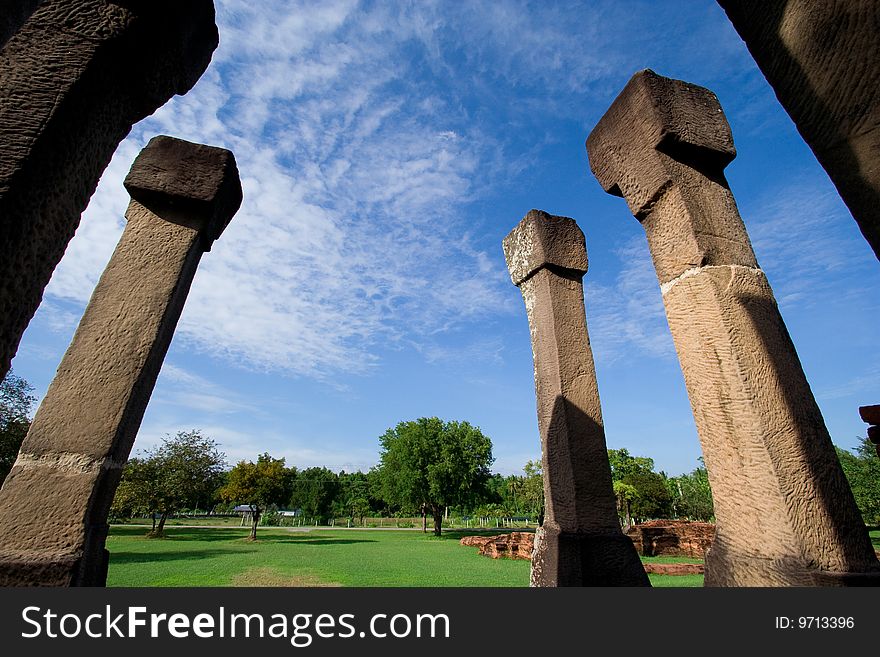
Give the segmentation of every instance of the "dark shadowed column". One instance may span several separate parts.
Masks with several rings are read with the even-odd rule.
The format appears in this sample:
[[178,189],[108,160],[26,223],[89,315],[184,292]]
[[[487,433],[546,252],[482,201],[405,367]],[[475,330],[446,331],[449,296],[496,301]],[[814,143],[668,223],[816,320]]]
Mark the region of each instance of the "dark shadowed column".
[[867,437],[875,446],[875,451],[880,458],[880,405],[861,406],[859,409],[861,419],[869,425],[867,429]]
[[11,36],[20,29],[23,24],[43,0],[0,0],[0,50]]
[[126,213],[127,227],[94,292],[73,339],[38,410],[17,459],[0,492],[0,586],[21,585],[75,586],[104,585],[108,559],[104,547],[110,506],[202,254],[217,239],[241,203],[241,189],[234,156],[225,149],[199,145],[163,136],[154,138],[139,155],[124,183],[133,198]]
[[588,269],[584,235],[573,220],[532,209],[502,242],[512,281],[520,288],[526,307],[533,350],[539,431],[541,438],[545,504],[544,524],[538,531],[531,573],[531,586],[651,586],[632,541],[622,533],[617,514],[593,360],[586,325],[582,278]]
[[591,168],[606,192],[622,196],[644,228],[661,287],[668,321],[682,368],[713,491],[718,532],[706,562],[706,584],[722,586],[880,584],[880,568],[832,444],[765,275],[759,267],[723,171],[735,155],[731,132],[715,95],[707,89],[643,71],[633,77],[586,140]]
[[880,49],[876,46],[880,27],[880,2],[870,0],[718,0],[799,131],[831,179],[876,255],[880,259]]
[[60,260],[105,167],[133,124],[154,112],[174,94],[186,94],[205,70],[218,43],[212,0],[45,0],[0,51],[0,379],[8,370],[24,330],[36,310],[53,271]]

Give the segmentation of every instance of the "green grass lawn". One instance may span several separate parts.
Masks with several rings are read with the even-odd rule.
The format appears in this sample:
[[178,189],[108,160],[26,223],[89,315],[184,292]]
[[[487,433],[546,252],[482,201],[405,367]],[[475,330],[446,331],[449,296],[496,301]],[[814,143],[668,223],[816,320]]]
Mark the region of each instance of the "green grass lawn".
[[[111,554],[107,585],[115,587],[235,586],[458,587],[523,587],[529,584],[529,561],[491,558],[479,556],[477,548],[459,545],[462,532],[446,531],[440,539],[418,531],[322,530],[296,532],[275,528],[259,528],[257,543],[247,542],[248,528],[202,528],[166,527],[167,539],[145,539],[146,527],[112,526],[106,545]],[[702,576],[673,576],[649,575],[653,586],[702,586]],[[496,530],[482,533],[497,534]]]

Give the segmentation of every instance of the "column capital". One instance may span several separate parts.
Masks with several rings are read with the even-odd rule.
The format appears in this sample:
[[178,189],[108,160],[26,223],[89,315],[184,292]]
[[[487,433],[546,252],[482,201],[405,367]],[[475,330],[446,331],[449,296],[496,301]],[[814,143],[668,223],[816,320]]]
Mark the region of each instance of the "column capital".
[[188,220],[199,224],[194,227],[203,233],[208,248],[221,234],[241,205],[242,191],[239,174],[233,153],[227,149],[194,143],[160,134],[152,139],[137,157],[124,181],[124,185],[131,197],[161,217],[174,221],[174,217],[184,214]]
[[715,94],[704,87],[661,76],[650,70],[635,73],[585,141],[591,169],[605,191],[625,198],[633,214],[639,217],[658,195],[672,180],[672,176],[660,154],[664,154],[707,175],[720,174],[736,154],[730,128]]
[[518,286],[542,267],[552,267],[566,269],[583,276],[588,271],[588,261],[584,234],[572,218],[551,215],[546,212],[532,209],[504,239],[502,244],[507,264],[513,283]]

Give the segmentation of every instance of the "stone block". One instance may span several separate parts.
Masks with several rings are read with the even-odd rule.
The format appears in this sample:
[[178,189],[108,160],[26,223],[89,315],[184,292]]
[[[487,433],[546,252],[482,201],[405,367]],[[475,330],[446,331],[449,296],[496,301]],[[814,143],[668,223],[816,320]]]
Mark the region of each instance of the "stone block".
[[701,169],[711,167],[720,172],[736,155],[731,132],[715,94],[703,87],[661,76],[650,70],[643,70],[633,76],[589,135],[586,144],[591,169],[605,191],[625,198],[634,214],[638,215],[669,182],[669,177],[652,152],[657,151]]
[[541,267],[553,267],[583,275],[588,271],[588,262],[584,235],[574,220],[566,217],[555,216],[539,210],[531,210],[515,228],[505,238],[502,244],[510,275],[514,284],[518,286]]
[[227,149],[194,143],[161,134],[152,138],[137,157],[124,181],[124,186],[133,198],[157,214],[164,216],[171,210],[190,218],[197,217],[206,222],[206,238],[211,242],[217,239],[242,203],[242,189],[234,155]]

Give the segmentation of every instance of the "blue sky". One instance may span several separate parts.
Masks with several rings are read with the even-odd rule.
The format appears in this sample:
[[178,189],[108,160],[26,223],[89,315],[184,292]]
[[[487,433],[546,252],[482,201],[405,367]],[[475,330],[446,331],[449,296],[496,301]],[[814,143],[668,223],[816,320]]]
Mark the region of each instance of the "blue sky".
[[643,231],[622,200],[605,194],[589,172],[583,140],[633,73],[646,67],[714,90],[731,125],[739,155],[727,169],[728,180],[835,443],[851,449],[865,430],[857,406],[880,402],[880,360],[876,348],[880,267],[851,217],[717,4],[711,0],[548,2],[310,2],[217,0],[220,45],[209,68],[194,89],[135,126],[112,160],[21,344],[12,367],[43,395],[123,229],[128,197],[120,182],[149,138],[159,133],[232,149],[242,176],[245,202],[225,233],[204,257],[135,444],[135,451],[148,448],[169,433],[197,428],[217,440],[232,462],[267,451],[295,466],[365,471],[378,460],[378,436],[400,421],[431,415],[476,424],[493,440],[496,472],[518,473],[527,460],[540,457],[528,328],[521,296],[508,277],[500,241],[532,207],[574,218],[586,234],[590,269],[585,278],[586,311],[609,446],[654,459],[657,468],[675,475],[697,467],[700,448]]

